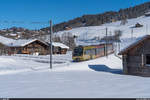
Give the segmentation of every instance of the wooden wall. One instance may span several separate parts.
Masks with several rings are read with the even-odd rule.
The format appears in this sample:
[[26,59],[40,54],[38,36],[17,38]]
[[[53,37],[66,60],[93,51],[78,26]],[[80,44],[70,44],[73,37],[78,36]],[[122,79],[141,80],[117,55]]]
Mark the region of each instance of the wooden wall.
[[136,75],[145,76],[150,76],[150,66],[147,66],[146,63],[146,54],[150,54],[150,39],[146,39],[148,40],[145,40],[135,47],[131,49],[125,54],[123,56],[123,72],[126,74]]

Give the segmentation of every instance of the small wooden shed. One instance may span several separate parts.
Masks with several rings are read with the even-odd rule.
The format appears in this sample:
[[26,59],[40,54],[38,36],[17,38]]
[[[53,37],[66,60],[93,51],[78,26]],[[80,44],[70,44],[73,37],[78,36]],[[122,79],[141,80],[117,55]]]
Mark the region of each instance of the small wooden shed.
[[62,43],[58,42],[52,42],[53,50],[53,54],[66,54],[66,53],[69,48],[69,47]]
[[134,75],[143,76],[150,76],[150,35],[146,35],[144,36],[140,38],[139,38],[131,44],[125,48],[121,51],[120,50],[119,55],[122,55],[123,65],[123,70],[124,74]]

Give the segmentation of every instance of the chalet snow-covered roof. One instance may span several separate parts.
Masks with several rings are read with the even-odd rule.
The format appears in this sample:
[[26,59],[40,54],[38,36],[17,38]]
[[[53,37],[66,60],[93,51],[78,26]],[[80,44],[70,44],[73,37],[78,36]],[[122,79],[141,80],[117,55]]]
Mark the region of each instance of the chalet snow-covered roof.
[[59,47],[69,49],[69,47],[62,43],[58,42],[52,42],[52,45],[56,47]]
[[0,43],[1,43],[7,46],[13,47],[24,46],[28,44],[37,40],[45,44],[45,45],[49,45],[48,44],[40,40],[36,39],[24,39],[16,40],[12,39],[2,36],[0,36]]
[[[16,40],[8,38],[1,36],[0,37],[0,43],[1,43],[7,46],[12,47],[22,47],[35,41],[39,41],[46,45],[49,45],[45,42],[37,39],[24,39]],[[57,42],[53,42],[52,45],[58,47],[69,49],[69,47],[64,44]]]
[[1,36],[0,37],[0,43],[5,44],[3,45],[8,45],[9,43],[15,41],[12,39]]
[[118,54],[120,55],[124,54],[129,50],[136,46],[144,40],[148,38],[150,38],[150,35],[145,35],[143,36],[138,38],[134,40],[122,49]]
[[26,46],[26,45],[31,43],[35,41],[39,41],[45,44],[45,45],[49,45],[44,42],[40,40],[36,39],[21,39],[19,40],[15,40],[11,42],[8,44],[7,45],[7,46],[14,47],[21,47]]

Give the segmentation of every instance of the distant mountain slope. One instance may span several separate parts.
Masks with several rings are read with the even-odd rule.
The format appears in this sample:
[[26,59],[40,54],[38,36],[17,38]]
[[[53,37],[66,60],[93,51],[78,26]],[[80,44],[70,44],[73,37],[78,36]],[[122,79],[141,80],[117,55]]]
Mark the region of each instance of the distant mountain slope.
[[[78,27],[92,26],[96,26],[101,25],[107,23],[118,21],[123,19],[127,19],[136,18],[141,16],[150,9],[150,2],[145,2],[147,3],[142,4],[132,7],[124,9],[121,9],[117,12],[111,11],[100,14],[90,15],[84,15],[81,17],[76,18],[72,20],[66,21],[68,22],[63,22],[59,24],[54,25],[54,32],[62,31],[63,30],[67,27],[75,28]],[[47,28],[40,29],[46,31],[48,30],[48,26]]]
[[[116,30],[120,30],[122,33],[121,39],[132,38],[132,37],[135,38],[148,34],[150,34],[150,17],[142,16],[141,17],[130,19],[128,19],[126,24],[124,25],[120,25],[121,21],[119,21],[111,23],[107,23],[100,26],[90,26],[84,27],[74,28],[70,30],[68,30],[56,32],[53,34],[60,36],[60,37],[65,33],[71,33],[72,35],[76,35],[78,38],[76,40],[77,45],[79,45],[83,43],[88,43],[88,40],[92,40],[94,41],[100,39],[102,39],[106,34],[106,26],[107,28],[107,35],[110,36],[114,35]],[[138,23],[142,25],[143,25],[143,27],[131,28],[137,24]],[[47,39],[49,39],[48,37]]]

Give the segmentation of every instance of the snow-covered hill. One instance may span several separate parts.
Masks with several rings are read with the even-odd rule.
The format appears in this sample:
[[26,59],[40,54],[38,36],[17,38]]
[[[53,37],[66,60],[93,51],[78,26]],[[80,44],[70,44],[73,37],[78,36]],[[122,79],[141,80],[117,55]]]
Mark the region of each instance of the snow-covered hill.
[[[122,32],[121,40],[122,39],[131,38],[135,38],[145,35],[150,34],[150,17],[148,17],[142,16],[137,18],[131,19],[126,20],[129,22],[124,25],[120,25],[121,21],[119,21],[111,23],[104,24],[101,26],[96,26],[84,27],[76,28],[69,30],[61,31],[53,34],[56,34],[60,36],[64,33],[67,32],[69,32],[73,34],[74,35],[78,36],[78,38],[76,40],[77,45],[81,44],[83,41],[86,42],[86,40],[93,39],[96,37],[103,38],[106,34],[106,26],[108,30],[108,36],[114,35],[114,31],[117,30],[121,30]],[[143,27],[139,28],[133,28],[133,31],[131,27],[135,26],[136,23],[139,23],[143,25]]]

